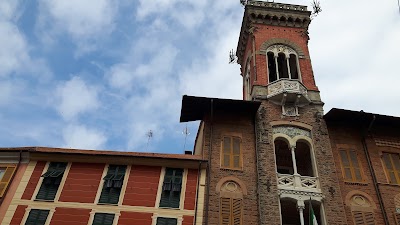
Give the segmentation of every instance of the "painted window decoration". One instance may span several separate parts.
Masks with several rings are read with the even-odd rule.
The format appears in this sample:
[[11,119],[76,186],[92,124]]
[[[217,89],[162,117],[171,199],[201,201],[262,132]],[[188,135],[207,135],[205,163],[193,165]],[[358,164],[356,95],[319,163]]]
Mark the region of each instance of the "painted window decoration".
[[67,163],[65,162],[50,162],[49,166],[47,170],[44,174],[40,176],[43,177],[43,181],[36,197],[36,200],[47,200],[51,201],[54,200],[60,184],[67,165]]
[[107,172],[106,176],[103,178],[104,182],[100,198],[99,199],[99,203],[106,204],[118,204],[122,186],[123,184],[125,174],[126,170],[126,166],[116,165],[110,165]]
[[227,136],[223,138],[222,150],[221,165],[223,168],[238,169],[242,169],[241,150],[241,140],[239,137]]
[[95,213],[95,214],[92,225],[112,225],[114,220],[114,214],[102,213]]
[[223,225],[241,225],[242,223],[242,199],[226,198],[221,198],[220,203],[220,224]]
[[161,197],[159,207],[178,208],[179,208],[180,204],[181,191],[182,187],[183,171],[183,169],[170,168],[166,168],[162,189]]
[[293,49],[289,47],[284,45],[279,44],[277,45],[273,45],[267,48],[267,62],[269,78],[269,83],[273,82],[280,79],[291,79],[298,80],[300,79],[298,58],[297,54]]
[[344,178],[346,181],[355,182],[361,182],[363,181],[363,177],[359,160],[358,160],[356,152],[353,150],[340,150],[340,157],[342,165],[342,170]]
[[159,217],[158,216],[156,225],[177,225],[177,219],[175,218],[171,218]]
[[49,214],[49,210],[45,210],[33,209],[31,210],[30,211],[28,217],[25,223],[25,225],[44,225],[46,222],[47,218]]
[[389,183],[394,184],[400,184],[400,162],[399,155],[395,153],[383,153],[383,160],[385,168],[386,173],[389,180]]
[[13,175],[15,171],[16,166],[7,166],[5,167],[0,167],[0,199],[4,194],[5,190],[6,190]]

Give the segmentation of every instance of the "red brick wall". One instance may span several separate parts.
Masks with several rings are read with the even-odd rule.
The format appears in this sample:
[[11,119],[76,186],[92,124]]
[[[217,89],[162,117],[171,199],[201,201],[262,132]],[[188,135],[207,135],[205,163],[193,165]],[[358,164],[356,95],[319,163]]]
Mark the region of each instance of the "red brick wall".
[[194,219],[194,217],[192,216],[183,216],[183,218],[182,225],[193,225]]
[[31,199],[39,180],[44,168],[46,164],[46,162],[42,161],[38,161],[31,176],[26,188],[22,196],[22,199]]
[[105,166],[105,164],[86,163],[72,163],[70,170],[63,189],[59,201],[69,202],[92,203],[96,200],[95,199],[96,193],[98,189],[100,182],[102,178],[102,174]]
[[56,208],[56,210],[51,220],[50,225],[69,225],[73,224],[74,225],[87,225],[90,215],[91,210],[89,209],[83,209],[63,208]]
[[15,211],[14,215],[11,221],[10,225],[20,225],[24,216],[25,212],[25,211],[27,207],[26,205],[18,205],[16,210]]
[[193,210],[195,209],[196,195],[197,184],[198,170],[189,169],[188,172],[186,188],[185,196],[184,209]]
[[123,203],[124,205],[139,206],[143,206],[154,207],[156,198],[159,180],[161,171],[161,167],[144,166],[134,165],[133,164],[130,174],[125,195]]
[[143,213],[131,212],[127,212],[121,211],[121,214],[118,221],[118,225],[130,225],[134,224],[147,225],[151,225],[152,223],[152,218],[153,214],[149,213]]

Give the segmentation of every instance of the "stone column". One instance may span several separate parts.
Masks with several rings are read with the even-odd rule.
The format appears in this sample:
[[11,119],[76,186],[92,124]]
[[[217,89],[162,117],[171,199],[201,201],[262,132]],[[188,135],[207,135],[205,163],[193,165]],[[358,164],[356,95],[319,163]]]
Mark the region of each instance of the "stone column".
[[289,79],[293,79],[291,77],[290,65],[289,60],[289,56],[285,54],[286,58],[286,60],[288,72]]
[[274,52],[274,57],[276,69],[277,79],[277,80],[281,79],[279,77],[278,62],[277,57],[278,59],[278,55],[277,54],[276,56]]
[[304,225],[304,216],[303,212],[305,208],[304,201],[302,200],[298,200],[297,203],[297,207],[299,212],[300,222],[301,225]]

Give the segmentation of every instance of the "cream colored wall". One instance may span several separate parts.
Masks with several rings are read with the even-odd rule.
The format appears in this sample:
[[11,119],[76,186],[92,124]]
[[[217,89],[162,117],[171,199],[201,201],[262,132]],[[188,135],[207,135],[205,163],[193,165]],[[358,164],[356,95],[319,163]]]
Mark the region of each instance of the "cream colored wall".
[[[118,218],[122,211],[130,212],[149,213],[153,213],[153,220],[160,216],[165,217],[178,218],[178,221],[182,222],[184,216],[195,216],[195,210],[189,210],[183,209],[187,178],[187,169],[185,169],[183,180],[183,185],[181,199],[180,210],[165,208],[159,208],[158,203],[161,195],[160,184],[162,188],[163,177],[165,172],[160,176],[159,190],[157,194],[157,201],[154,207],[134,206],[123,205],[121,200],[119,206],[111,205],[91,203],[58,202],[59,194],[57,196],[55,202],[34,201],[36,195],[34,194],[30,200],[21,199],[21,198],[36,165],[36,161],[31,161],[27,166],[25,171],[22,176],[20,184],[17,188],[3,220],[2,225],[9,225],[16,209],[18,205],[28,205],[25,215],[21,224],[24,224],[31,209],[44,209],[51,210],[46,224],[47,224],[51,221],[51,218],[57,207],[77,208],[86,209],[91,209],[91,215],[88,224],[90,225],[95,213],[110,213],[115,214],[114,225],[117,225]],[[196,225],[202,224],[203,219],[203,215],[206,173],[205,169],[202,169],[200,177],[199,198],[197,202],[196,201],[198,212]],[[41,181],[40,180],[36,188],[35,194],[40,187]],[[61,188],[66,179],[63,177],[63,181],[58,192],[61,193]],[[66,173],[68,173],[71,164],[68,165]],[[124,186],[126,186],[127,178],[124,182]],[[95,203],[99,200],[97,195]],[[166,171],[164,167],[162,171]],[[107,167],[105,167],[105,173]],[[130,173],[130,165],[129,168]]]

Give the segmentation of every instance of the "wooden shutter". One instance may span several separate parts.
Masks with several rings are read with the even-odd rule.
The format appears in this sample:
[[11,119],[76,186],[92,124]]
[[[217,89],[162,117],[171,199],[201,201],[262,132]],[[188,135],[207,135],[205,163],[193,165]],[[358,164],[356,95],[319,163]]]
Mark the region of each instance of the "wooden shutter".
[[231,199],[229,198],[221,198],[220,209],[220,215],[221,225],[230,225],[231,223]]
[[100,213],[96,213],[93,220],[93,225],[112,225],[114,220],[114,214]]
[[242,200],[240,199],[232,199],[232,219],[233,221],[232,225],[241,225],[242,217]]
[[43,200],[54,200],[54,199],[56,195],[63,176],[65,170],[67,165],[67,163],[54,162],[51,162],[49,166],[47,171],[42,175],[43,179],[43,181],[36,197],[36,199]]
[[49,210],[42,210],[32,209],[30,212],[25,224],[26,225],[44,225],[47,219],[49,212]]
[[400,225],[400,214],[398,213],[394,213],[394,217],[396,224],[396,225]]
[[375,221],[373,212],[367,212],[357,211],[353,211],[353,216],[355,224],[356,225],[375,225]]
[[3,176],[0,182],[0,197],[2,197],[9,184],[10,181],[15,171],[16,167],[14,166],[9,166],[5,168],[5,171]]
[[221,197],[220,206],[220,224],[223,225],[241,225],[242,223],[242,199],[222,198]]
[[173,218],[169,218],[159,217],[157,219],[157,224],[155,225],[177,225],[177,219]]
[[126,170],[126,166],[110,165],[107,172],[106,176],[103,178],[104,182],[100,198],[99,199],[99,203],[118,204],[122,186]]
[[182,181],[183,177],[183,169],[178,169],[166,168],[165,176],[164,177],[162,194],[161,195],[160,202],[159,206],[162,207],[179,208],[180,204],[181,190]]

